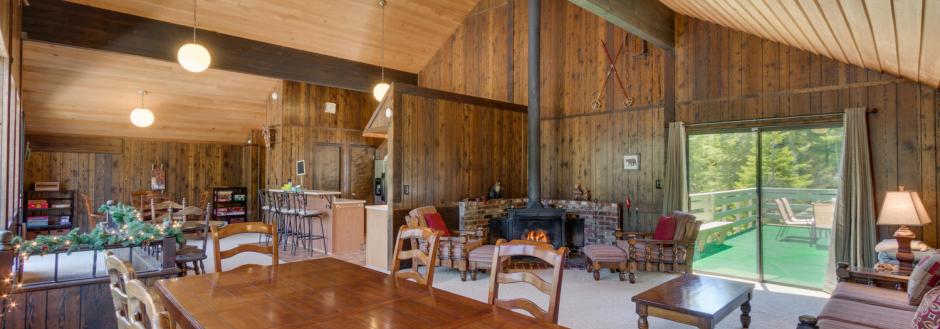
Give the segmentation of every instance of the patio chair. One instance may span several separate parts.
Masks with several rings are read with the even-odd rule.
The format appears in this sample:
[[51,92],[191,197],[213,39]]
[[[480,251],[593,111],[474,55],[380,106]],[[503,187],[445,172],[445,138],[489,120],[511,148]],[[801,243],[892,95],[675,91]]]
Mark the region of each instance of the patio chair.
[[808,228],[809,234],[809,238],[811,245],[813,242],[813,229],[812,227],[815,220],[814,218],[802,219],[796,217],[793,212],[787,199],[785,198],[774,199],[784,223],[783,227],[777,233],[776,238],[778,241],[785,237],[788,230],[792,227],[804,227]]
[[833,224],[835,203],[814,203],[813,206],[814,219],[813,228],[813,245],[818,241],[820,235],[831,236],[831,232]]

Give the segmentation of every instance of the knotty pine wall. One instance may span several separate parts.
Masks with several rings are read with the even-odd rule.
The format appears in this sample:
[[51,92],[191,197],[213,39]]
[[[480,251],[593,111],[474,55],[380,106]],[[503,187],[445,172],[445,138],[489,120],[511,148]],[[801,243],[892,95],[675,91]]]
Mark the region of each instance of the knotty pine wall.
[[[44,142],[35,148],[26,162],[25,180],[27,189],[31,189],[35,181],[59,181],[62,189],[72,189],[85,194],[92,200],[92,207],[96,208],[108,200],[130,203],[132,191],[150,190],[151,164],[163,163],[165,167],[166,177],[166,192],[178,201],[184,196],[190,204],[198,203],[203,193],[211,193],[213,187],[242,186],[254,191],[258,188],[257,179],[262,175],[259,156],[264,156],[257,146],[155,141],[126,138],[92,137],[68,137],[72,142],[55,144],[45,142],[60,137],[28,136],[27,140],[40,139]],[[76,194],[78,206],[72,223],[78,223],[83,230],[89,230],[87,211],[80,197]],[[255,192],[249,194],[252,213],[255,209]],[[99,147],[104,139],[109,147]],[[85,145],[96,145],[83,148],[83,139]]]
[[[372,95],[367,93],[290,81],[283,81],[274,89],[279,98],[268,102],[268,121],[275,129],[275,144],[267,150],[265,183],[269,187],[281,186],[289,179],[309,189],[332,190],[342,191],[343,197],[364,200],[372,204],[374,157],[375,149],[383,140],[363,137],[362,132],[377,104]],[[301,178],[294,174],[297,160],[306,160],[307,175]],[[334,115],[324,112],[326,102],[336,103],[337,111]]]
[[[876,200],[878,209],[886,191],[896,189],[899,184],[919,192],[934,222],[924,227],[917,235],[933,247],[938,245],[938,217],[937,168],[939,154],[936,149],[940,121],[937,92],[934,88],[833,60],[696,19],[680,16],[677,20],[676,77],[677,119],[689,123],[715,122],[744,119],[784,117],[806,114],[840,113],[848,107],[864,107],[877,110],[876,114],[869,114],[868,119]],[[881,238],[891,237],[896,227],[878,227]]]
[[[629,195],[649,219],[659,211],[663,191],[655,188],[655,180],[661,179],[664,153],[664,130],[667,84],[664,69],[670,59],[665,52],[651,45],[643,52],[643,42],[599,17],[563,0],[542,0],[541,17],[541,53],[542,193],[545,198],[572,198],[574,185],[579,183],[598,200],[621,202]],[[483,0],[471,13],[419,74],[419,86],[522,104],[527,104],[527,0]],[[624,92],[613,75],[608,84],[604,82],[608,62],[601,41],[605,41],[613,55],[620,46],[622,39],[627,44],[617,61],[617,69],[624,82]],[[641,153],[641,171],[622,170],[622,156],[629,153]],[[595,91],[600,93],[600,106],[595,110],[591,106]],[[628,105],[623,102],[627,96],[634,101]]]
[[0,40],[6,53],[0,52],[0,99],[0,224],[3,228],[19,214],[20,204],[19,197],[22,185],[23,155],[23,109],[21,99],[22,82],[21,77],[22,50],[21,25],[22,0],[1,0],[0,5]]

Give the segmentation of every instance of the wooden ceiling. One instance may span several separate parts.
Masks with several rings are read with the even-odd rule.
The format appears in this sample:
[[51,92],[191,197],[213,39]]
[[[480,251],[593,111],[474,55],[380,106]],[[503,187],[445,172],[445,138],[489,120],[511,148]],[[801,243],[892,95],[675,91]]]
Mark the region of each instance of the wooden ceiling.
[[[287,0],[279,1],[257,0],[204,0],[198,2],[198,27],[202,29],[375,65],[382,65],[381,36],[381,8],[376,0]],[[459,25],[479,0],[388,0],[386,8],[386,35],[385,66],[413,73],[418,72]],[[73,2],[191,27],[193,21],[193,0],[69,0]]]
[[753,0],[659,0],[677,12],[818,54],[843,62],[897,75],[934,87],[940,86],[940,1],[930,0]]
[[[177,63],[148,59],[143,57],[34,42],[24,42],[23,95],[27,129],[29,134],[60,134],[132,137],[167,140],[233,143],[244,143],[251,129],[258,129],[264,124],[266,101],[278,80],[212,69],[196,74],[184,71]],[[148,90],[144,105],[155,113],[155,123],[146,128],[134,127],[129,120],[129,112],[140,104],[137,92],[141,89]]]

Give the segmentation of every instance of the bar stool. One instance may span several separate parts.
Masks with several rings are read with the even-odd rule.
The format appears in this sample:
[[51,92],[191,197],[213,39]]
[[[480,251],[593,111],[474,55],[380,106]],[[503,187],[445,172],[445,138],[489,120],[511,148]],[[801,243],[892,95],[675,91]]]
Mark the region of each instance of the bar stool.
[[[308,202],[307,197],[303,192],[294,192],[295,206],[294,218],[296,219],[297,234],[295,238],[293,254],[295,253],[298,238],[308,251],[309,255],[313,256],[313,247],[312,245],[315,240],[323,240],[323,249],[324,255],[328,254],[327,245],[323,223],[323,217],[327,214],[321,210],[307,209]],[[313,230],[314,221],[319,222],[320,234],[315,234]]]

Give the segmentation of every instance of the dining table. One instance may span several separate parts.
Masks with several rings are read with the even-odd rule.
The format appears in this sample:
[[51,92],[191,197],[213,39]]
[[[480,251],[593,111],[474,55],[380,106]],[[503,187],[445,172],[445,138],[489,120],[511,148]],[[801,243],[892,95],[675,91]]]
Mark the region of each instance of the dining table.
[[166,310],[177,325],[185,329],[216,328],[279,328],[339,328],[343,329],[362,328],[559,328],[563,327],[443,290],[420,285],[412,281],[392,277],[384,273],[333,258],[322,258],[275,265],[261,265],[225,272],[158,280],[155,285]]

